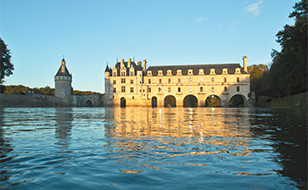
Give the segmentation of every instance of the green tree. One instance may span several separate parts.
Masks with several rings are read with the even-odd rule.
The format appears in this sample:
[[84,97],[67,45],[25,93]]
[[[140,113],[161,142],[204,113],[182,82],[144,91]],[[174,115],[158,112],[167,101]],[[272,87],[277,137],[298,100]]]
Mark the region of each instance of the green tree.
[[10,51],[7,47],[7,46],[1,38],[0,39],[0,47],[1,51],[0,64],[0,83],[1,85],[4,81],[4,77],[13,74],[13,72],[14,68],[10,60],[11,58]]
[[276,50],[272,51],[273,62],[270,71],[270,83],[272,87],[275,91],[275,96],[284,96],[303,92],[307,91],[307,11],[308,7],[307,4],[307,0],[301,0],[300,2],[295,4],[293,12],[288,16],[291,18],[295,18],[295,24],[291,26],[289,25],[285,25],[283,30],[279,31],[276,36],[277,36],[277,41],[282,47],[280,52]]

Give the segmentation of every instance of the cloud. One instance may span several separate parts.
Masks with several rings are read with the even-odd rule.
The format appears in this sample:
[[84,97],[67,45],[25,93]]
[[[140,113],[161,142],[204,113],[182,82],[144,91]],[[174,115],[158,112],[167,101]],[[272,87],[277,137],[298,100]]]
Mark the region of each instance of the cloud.
[[202,17],[204,18],[200,17],[195,18],[193,21],[196,22],[201,22],[207,20],[207,17]]
[[258,1],[260,2],[250,4],[245,8],[246,12],[248,12],[254,15],[255,16],[257,16],[259,14],[260,10],[260,8],[263,6],[259,6],[264,2],[262,1]]
[[192,21],[196,22],[200,22],[204,20],[200,17],[196,18]]

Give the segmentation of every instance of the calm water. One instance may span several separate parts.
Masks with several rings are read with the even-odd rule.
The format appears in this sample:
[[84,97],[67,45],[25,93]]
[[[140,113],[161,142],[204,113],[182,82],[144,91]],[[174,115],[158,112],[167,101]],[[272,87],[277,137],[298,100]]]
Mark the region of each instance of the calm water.
[[0,188],[37,189],[171,189],[305,189],[307,185],[307,110],[269,109],[193,108],[85,108],[1,108],[0,113]]

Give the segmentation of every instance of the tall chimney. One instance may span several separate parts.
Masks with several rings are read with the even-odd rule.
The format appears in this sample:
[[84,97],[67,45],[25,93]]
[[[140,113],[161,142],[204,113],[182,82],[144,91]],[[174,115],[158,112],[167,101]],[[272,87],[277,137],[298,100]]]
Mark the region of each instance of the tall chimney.
[[131,66],[131,59],[129,57],[128,60],[127,68],[130,68]]
[[124,66],[124,59],[121,59],[120,69],[121,68],[125,67]]
[[243,56],[243,63],[244,71],[247,72],[247,56]]
[[143,70],[146,70],[146,62],[147,64],[146,60],[143,60]]

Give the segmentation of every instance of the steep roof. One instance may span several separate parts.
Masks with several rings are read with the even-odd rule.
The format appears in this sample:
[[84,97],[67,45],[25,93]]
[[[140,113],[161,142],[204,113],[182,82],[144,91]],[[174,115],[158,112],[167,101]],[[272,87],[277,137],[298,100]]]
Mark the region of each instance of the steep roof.
[[227,63],[229,64],[212,64],[192,65],[180,65],[160,66],[151,66],[146,70],[148,71],[152,71],[152,76],[156,76],[158,75],[158,71],[161,70],[163,71],[163,75],[165,75],[167,74],[167,70],[171,70],[172,71],[172,75],[176,75],[178,69],[182,70],[182,75],[187,75],[189,69],[192,69],[194,75],[198,75],[199,73],[199,69],[204,69],[204,74],[206,75],[210,74],[210,69],[215,69],[215,73],[218,74],[222,74],[222,70],[225,68],[229,69],[228,70],[228,74],[234,74],[236,68],[240,68],[241,70],[241,74],[247,74],[249,73],[245,72],[243,68],[237,63],[231,63],[233,64]]
[[[59,69],[56,75],[54,76],[71,76],[71,75],[68,70],[65,64],[65,61],[63,57],[62,62],[62,64]],[[62,71],[61,73],[63,65],[65,67],[64,70],[64,74]],[[64,65],[63,63],[64,61]]]

